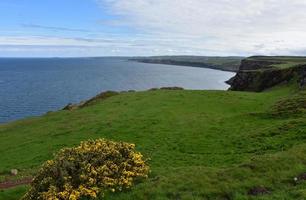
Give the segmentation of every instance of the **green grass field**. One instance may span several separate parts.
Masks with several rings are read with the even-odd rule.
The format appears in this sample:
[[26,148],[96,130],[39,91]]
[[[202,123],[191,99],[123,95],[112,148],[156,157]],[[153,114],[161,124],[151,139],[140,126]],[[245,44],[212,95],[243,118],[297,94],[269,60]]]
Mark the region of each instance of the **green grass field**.
[[[135,143],[137,147],[146,157],[151,159],[149,163],[152,171],[148,180],[137,185],[131,190],[116,194],[109,194],[106,199],[207,199],[266,199],[306,199],[306,183],[300,178],[296,183],[293,179],[306,171],[306,120],[305,116],[306,100],[306,93],[298,90],[294,83],[280,86],[261,93],[257,93],[222,91],[170,91],[164,90],[129,93],[123,93],[78,110],[53,112],[40,117],[22,120],[0,126],[0,180],[4,180],[10,169],[16,168],[20,170],[20,174],[17,178],[33,174],[43,162],[52,157],[53,153],[64,147],[76,146],[83,140],[98,138],[105,138],[117,141]],[[0,191],[0,200],[16,200],[27,190],[26,185],[12,189]],[[257,196],[251,196],[247,193],[254,187],[265,187],[269,193]]]

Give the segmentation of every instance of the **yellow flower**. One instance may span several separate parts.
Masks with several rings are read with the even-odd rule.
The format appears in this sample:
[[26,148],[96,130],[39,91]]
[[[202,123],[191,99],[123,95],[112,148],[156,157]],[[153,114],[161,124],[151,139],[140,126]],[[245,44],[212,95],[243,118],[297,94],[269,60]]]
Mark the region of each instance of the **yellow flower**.
[[[102,139],[92,140],[81,143],[78,147],[62,149],[53,160],[47,161],[42,167],[37,176],[34,183],[26,195],[24,199],[29,199],[28,196],[32,199],[59,200],[78,200],[83,197],[95,198],[98,196],[104,196],[103,191],[109,190],[110,192],[121,191],[126,188],[130,188],[133,184],[136,177],[142,177],[147,178],[149,172],[149,168],[141,153],[135,151],[135,144],[131,144],[120,142],[115,142]],[[42,185],[46,187],[45,192],[41,192]],[[61,173],[49,173],[52,172],[59,172],[59,169]],[[63,183],[58,181],[63,179]],[[79,185],[75,186],[76,181]]]

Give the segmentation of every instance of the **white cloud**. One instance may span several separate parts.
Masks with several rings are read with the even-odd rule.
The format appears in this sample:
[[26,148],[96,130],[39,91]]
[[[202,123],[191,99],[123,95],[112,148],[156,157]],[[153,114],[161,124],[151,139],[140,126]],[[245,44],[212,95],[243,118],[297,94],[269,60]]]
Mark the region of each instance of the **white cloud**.
[[[0,36],[0,56],[31,56],[45,56],[49,57],[58,56],[122,56],[149,55],[174,54],[179,54],[185,52],[182,54],[188,54],[191,52],[195,52],[200,51],[196,48],[190,48],[185,46],[184,44],[187,40],[183,38],[177,40],[183,43],[178,45],[174,41],[166,38],[153,38],[152,36],[144,35],[134,35],[130,37],[126,37],[121,35],[111,35],[92,38],[78,37],[73,38],[63,37],[41,36]],[[176,49],[172,49],[171,46],[176,46]]]
[[[101,9],[108,10],[111,15],[116,15],[116,20],[99,22],[96,26],[104,26],[113,31],[108,34],[98,31],[93,31],[82,29],[76,29],[30,24],[23,24],[24,31],[12,34],[9,30],[0,30],[0,55],[19,55],[18,50],[24,55],[37,55],[39,49],[51,56],[99,56],[120,55],[124,56],[145,55],[169,55],[173,54],[210,55],[252,55],[256,54],[277,55],[302,55],[306,53],[306,0],[95,0],[101,3]],[[49,36],[38,36],[41,30],[54,31],[48,32]],[[110,26],[116,27],[113,30]]]
[[[156,44],[154,49],[158,49],[157,45],[171,45],[167,47],[176,53],[183,52],[183,48],[189,48],[191,54],[197,53],[200,54],[220,55],[233,54],[237,55],[260,54],[291,54],[299,52],[305,52],[306,46],[306,0],[300,0],[208,0],[99,0],[103,1],[103,5],[107,4],[111,12],[121,17],[117,21],[113,21],[113,25],[123,25],[132,27],[145,34],[149,34],[148,38],[160,39]],[[162,49],[159,53],[168,53]],[[159,46],[161,50],[164,46]],[[150,46],[149,41],[146,45]]]

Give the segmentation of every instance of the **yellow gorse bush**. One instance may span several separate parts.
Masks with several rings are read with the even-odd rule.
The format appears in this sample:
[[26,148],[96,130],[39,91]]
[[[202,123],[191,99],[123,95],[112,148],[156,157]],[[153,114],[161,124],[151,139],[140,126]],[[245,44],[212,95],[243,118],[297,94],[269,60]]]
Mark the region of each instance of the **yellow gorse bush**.
[[79,147],[62,149],[55,157],[54,160],[50,160],[43,164],[37,175],[34,179],[28,192],[23,198],[23,200],[77,200],[81,198],[96,199],[98,196],[103,197],[107,191],[114,192],[129,188],[138,180],[142,178],[147,178],[149,172],[149,168],[140,152],[135,151],[135,145],[122,142],[115,142],[101,139],[82,142]]

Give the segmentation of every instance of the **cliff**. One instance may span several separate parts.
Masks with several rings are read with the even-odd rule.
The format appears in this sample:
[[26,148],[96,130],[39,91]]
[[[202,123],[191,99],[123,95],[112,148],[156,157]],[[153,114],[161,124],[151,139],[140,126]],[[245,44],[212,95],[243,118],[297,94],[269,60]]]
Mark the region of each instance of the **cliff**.
[[297,79],[300,86],[304,87],[306,80],[306,60],[302,57],[291,57],[290,61],[286,62],[283,56],[278,61],[277,57],[270,57],[274,59],[268,60],[269,57],[264,57],[264,59],[259,59],[263,57],[251,57],[242,61],[238,72],[235,77],[231,78],[227,83],[231,85],[230,90],[241,91],[251,91],[260,92],[264,90],[284,82],[287,82],[295,78]]

